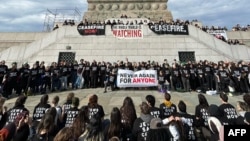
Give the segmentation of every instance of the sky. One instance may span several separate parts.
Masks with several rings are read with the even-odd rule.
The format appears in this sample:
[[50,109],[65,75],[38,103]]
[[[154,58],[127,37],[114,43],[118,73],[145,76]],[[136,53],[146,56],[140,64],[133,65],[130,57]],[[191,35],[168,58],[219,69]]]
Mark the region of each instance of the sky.
[[[68,13],[73,16],[73,15],[77,15],[74,10],[77,9],[80,11],[81,17],[87,9],[87,0],[23,0],[0,0],[0,32],[40,32],[46,29],[44,27],[45,23],[50,23],[53,19],[53,14],[50,14],[48,10],[55,14],[55,10],[60,11],[64,13]],[[167,4],[168,10],[172,12],[173,18],[176,19],[191,20],[196,19],[204,25],[211,26],[219,26],[223,27],[226,26],[229,30],[237,24],[244,26],[250,24],[250,4],[249,0],[168,0]]]

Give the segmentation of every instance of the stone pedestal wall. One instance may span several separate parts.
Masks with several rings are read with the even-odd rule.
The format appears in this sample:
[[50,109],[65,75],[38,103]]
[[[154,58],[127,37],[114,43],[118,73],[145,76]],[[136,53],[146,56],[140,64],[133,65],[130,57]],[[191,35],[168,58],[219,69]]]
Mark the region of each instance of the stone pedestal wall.
[[103,21],[109,18],[119,18],[123,15],[127,15],[127,17],[135,18],[139,17],[144,18],[148,18],[153,21],[158,21],[161,19],[168,21],[169,21],[173,20],[171,12],[167,10],[167,0],[138,0],[122,0],[118,1],[110,0],[89,0],[88,3],[88,11],[85,12],[84,15],[83,19],[87,19],[89,21]]

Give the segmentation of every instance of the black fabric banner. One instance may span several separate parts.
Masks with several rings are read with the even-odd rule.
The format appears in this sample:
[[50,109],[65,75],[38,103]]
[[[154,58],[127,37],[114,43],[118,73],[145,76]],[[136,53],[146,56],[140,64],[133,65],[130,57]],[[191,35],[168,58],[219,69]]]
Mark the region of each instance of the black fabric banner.
[[105,25],[79,25],[78,24],[77,29],[80,35],[105,35]]
[[181,35],[187,35],[189,34],[188,30],[188,26],[186,25],[176,25],[160,24],[151,24],[153,25],[149,25],[149,27],[154,33],[159,34],[166,34]]

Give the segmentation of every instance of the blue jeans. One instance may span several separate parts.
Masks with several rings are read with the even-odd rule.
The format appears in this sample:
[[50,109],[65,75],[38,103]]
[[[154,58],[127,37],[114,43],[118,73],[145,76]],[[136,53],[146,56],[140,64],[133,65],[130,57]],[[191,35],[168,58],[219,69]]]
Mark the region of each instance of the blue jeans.
[[61,83],[61,90],[66,90],[67,88],[68,83],[67,82],[67,76],[62,76],[60,77]]
[[78,74],[74,85],[75,88],[82,88],[83,87],[84,79],[81,75]]

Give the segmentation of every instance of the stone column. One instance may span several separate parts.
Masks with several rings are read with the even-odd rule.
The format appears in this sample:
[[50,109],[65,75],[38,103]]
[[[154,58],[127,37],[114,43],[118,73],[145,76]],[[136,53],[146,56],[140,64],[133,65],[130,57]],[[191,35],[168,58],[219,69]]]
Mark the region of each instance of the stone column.
[[158,21],[161,19],[168,21],[170,21],[173,19],[170,11],[168,11],[167,6],[167,1],[169,0],[88,0],[88,9],[84,14],[84,15],[83,19],[87,19],[89,21],[103,21],[109,18],[120,18],[122,14],[123,15],[127,15],[127,17],[136,18],[140,17],[141,18],[150,18],[150,20],[154,21]]

